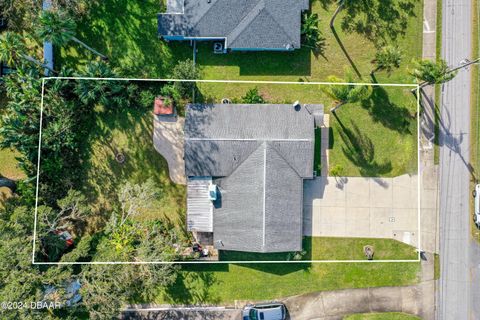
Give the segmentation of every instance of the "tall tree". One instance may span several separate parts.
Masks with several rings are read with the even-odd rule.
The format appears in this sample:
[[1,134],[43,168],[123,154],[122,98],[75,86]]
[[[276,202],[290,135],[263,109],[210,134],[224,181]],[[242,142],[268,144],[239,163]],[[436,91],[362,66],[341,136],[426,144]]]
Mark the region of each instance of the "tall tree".
[[450,70],[445,60],[441,59],[437,61],[425,60],[414,60],[414,69],[411,73],[420,83],[420,88],[432,84],[438,84],[450,81],[456,76],[457,72],[456,70]]
[[0,60],[5,62],[11,66],[16,66],[22,62],[22,60],[30,62],[47,69],[53,72],[55,72],[52,68],[31,56],[27,54],[27,49],[22,37],[18,34],[13,32],[8,31],[1,34],[0,39]]
[[370,94],[368,86],[364,85],[357,85],[353,84],[354,80],[351,74],[348,72],[344,80],[334,76],[328,76],[328,81],[334,83],[343,83],[341,84],[331,84],[323,91],[336,102],[332,109],[331,107],[331,112],[334,113],[342,106],[349,103],[354,103],[362,100],[367,98]]
[[42,12],[39,19],[40,23],[37,30],[37,34],[41,39],[52,42],[55,45],[62,46],[66,44],[70,41],[73,41],[105,60],[107,59],[107,57],[75,37],[76,31],[76,24],[72,18],[63,11],[58,10],[56,11],[48,10]]
[[374,62],[377,67],[370,73],[373,74],[380,70],[384,70],[390,74],[394,68],[399,68],[401,61],[403,56],[401,50],[399,50],[397,46],[388,45],[377,51]]

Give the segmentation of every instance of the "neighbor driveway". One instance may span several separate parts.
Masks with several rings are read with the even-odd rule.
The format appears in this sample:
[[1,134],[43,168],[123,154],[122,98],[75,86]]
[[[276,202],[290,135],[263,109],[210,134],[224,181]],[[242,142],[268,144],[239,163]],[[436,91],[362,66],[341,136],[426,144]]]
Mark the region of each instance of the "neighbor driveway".
[[154,124],[153,141],[155,149],[165,158],[168,164],[169,174],[172,181],[178,184],[186,184],[184,154],[184,118],[167,118],[161,121],[156,117],[154,115]]
[[404,175],[394,178],[381,178],[345,177],[341,178],[327,177],[319,177],[313,180],[305,180],[304,187],[304,235],[311,236],[391,238],[416,246],[417,242],[418,218],[417,206],[418,180],[416,175]]

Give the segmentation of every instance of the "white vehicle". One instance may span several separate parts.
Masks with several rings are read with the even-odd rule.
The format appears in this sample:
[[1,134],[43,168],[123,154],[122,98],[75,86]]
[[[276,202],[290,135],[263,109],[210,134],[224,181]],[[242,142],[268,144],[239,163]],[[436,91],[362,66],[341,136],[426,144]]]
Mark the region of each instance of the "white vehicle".
[[476,225],[476,226],[480,228],[480,184],[476,184],[475,187],[475,189],[473,193],[474,199],[474,217],[473,215],[474,222]]
[[244,320],[286,320],[286,309],[284,304],[280,303],[274,303],[270,303],[251,305],[244,306],[242,318]]

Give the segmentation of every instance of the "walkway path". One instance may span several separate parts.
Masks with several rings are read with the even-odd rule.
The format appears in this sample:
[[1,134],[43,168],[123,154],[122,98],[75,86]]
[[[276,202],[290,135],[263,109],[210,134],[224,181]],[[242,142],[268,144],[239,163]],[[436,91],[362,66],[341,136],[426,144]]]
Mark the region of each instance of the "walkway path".
[[169,119],[171,121],[160,121],[154,116],[154,124],[153,141],[155,149],[165,158],[168,164],[169,174],[172,181],[178,184],[186,184],[184,154],[184,134],[183,130],[184,126],[184,118]]

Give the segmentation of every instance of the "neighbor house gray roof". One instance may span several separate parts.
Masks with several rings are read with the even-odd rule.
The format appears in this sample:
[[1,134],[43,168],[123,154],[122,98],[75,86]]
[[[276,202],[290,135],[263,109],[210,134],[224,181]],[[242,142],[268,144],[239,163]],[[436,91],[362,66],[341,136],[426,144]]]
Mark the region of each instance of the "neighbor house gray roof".
[[211,176],[219,187],[220,197],[213,206],[213,228],[215,245],[218,249],[260,252],[273,252],[296,251],[301,249],[302,231],[302,212],[303,178],[313,178],[314,140],[314,116],[323,111],[323,107],[319,105],[294,106],[285,104],[281,105],[258,104],[254,105],[217,104],[213,105],[187,105],[185,125],[185,159],[186,175],[190,177],[201,176]]
[[250,48],[267,49],[289,49],[300,48],[301,12],[309,8],[309,0],[184,0],[182,11],[178,9],[180,0],[168,0],[167,13],[158,15],[158,31],[160,36],[175,36],[205,38],[226,38],[226,48],[246,49]]

